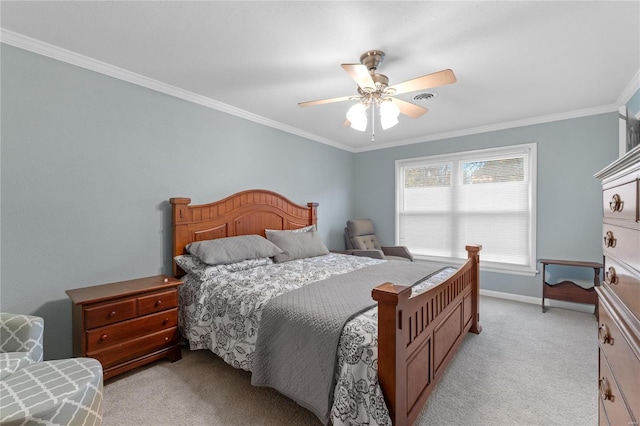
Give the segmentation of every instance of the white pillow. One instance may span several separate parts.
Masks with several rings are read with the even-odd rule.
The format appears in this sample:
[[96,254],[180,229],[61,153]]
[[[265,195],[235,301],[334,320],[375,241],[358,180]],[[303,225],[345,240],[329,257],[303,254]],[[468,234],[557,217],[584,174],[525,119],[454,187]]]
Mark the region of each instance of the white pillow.
[[310,225],[305,227],[291,230],[279,230],[265,229],[265,234],[268,238],[269,233],[288,232],[295,232],[293,233],[302,232],[306,232],[317,231],[316,225],[314,224],[315,225]]

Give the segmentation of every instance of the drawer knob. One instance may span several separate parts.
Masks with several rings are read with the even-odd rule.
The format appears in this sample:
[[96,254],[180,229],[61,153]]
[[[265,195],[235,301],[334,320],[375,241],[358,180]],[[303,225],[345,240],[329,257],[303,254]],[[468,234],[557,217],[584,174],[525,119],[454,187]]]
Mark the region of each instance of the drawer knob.
[[604,237],[604,241],[605,247],[609,247],[614,248],[616,245],[617,240],[615,239],[612,231],[607,231],[606,235]]
[[624,203],[621,199],[620,195],[618,194],[614,194],[611,201],[610,201],[609,205],[612,212],[619,212],[623,211],[623,207]]
[[169,323],[169,318],[165,318],[162,323],[162,325],[165,325]]
[[612,339],[608,329],[607,325],[603,324],[601,324],[598,329],[598,333],[600,342],[603,344],[608,344],[613,345],[613,339]]
[[157,307],[161,306],[162,302],[162,300],[157,300],[155,303],[155,307]]
[[109,318],[111,318],[115,316],[116,315],[116,311],[111,311],[108,315]]
[[609,267],[607,271],[606,273],[605,271],[605,280],[604,280],[606,284],[610,285],[614,284],[614,285],[618,284],[618,278],[616,274],[616,271],[614,267]]
[[106,334],[102,334],[100,337],[100,341],[103,341],[107,339],[108,337],[108,335]]
[[609,400],[613,402],[614,401],[614,397],[612,394],[610,385],[606,377],[602,377],[599,382],[599,388],[600,394],[604,401],[605,400]]
[[169,341],[169,337],[165,337],[164,339],[165,341]]

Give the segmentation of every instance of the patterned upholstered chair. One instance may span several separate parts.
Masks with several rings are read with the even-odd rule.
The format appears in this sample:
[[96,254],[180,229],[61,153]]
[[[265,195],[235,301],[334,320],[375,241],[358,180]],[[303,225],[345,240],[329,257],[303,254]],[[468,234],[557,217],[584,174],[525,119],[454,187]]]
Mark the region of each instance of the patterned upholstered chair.
[[0,380],[26,366],[43,361],[43,347],[42,342],[44,327],[44,322],[42,318],[35,316],[0,313]]
[[381,246],[375,234],[372,219],[357,219],[348,221],[345,230],[345,242],[348,254],[391,260],[413,261],[413,257],[406,246]]
[[34,316],[0,313],[0,424],[7,425],[42,424],[53,425],[100,425],[102,421],[102,399],[103,383],[102,366],[97,360],[90,358],[73,358],[43,362],[43,353],[42,338],[44,327],[44,319]]

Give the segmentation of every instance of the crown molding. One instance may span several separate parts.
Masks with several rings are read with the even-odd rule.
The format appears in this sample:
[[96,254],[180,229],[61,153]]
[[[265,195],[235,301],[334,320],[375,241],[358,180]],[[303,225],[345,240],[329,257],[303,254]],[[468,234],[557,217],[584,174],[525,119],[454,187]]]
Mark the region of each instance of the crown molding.
[[354,147],[287,125],[215,100],[109,64],[9,30],[0,27],[0,42],[112,77],[209,108],[310,140],[325,144],[342,150],[354,153],[376,150],[476,134],[581,117],[617,111],[620,105],[625,105],[640,87],[640,69],[636,74],[619,97],[616,105],[608,105],[496,124],[430,135],[380,144],[374,146]]
[[490,125],[471,128],[408,139],[393,142],[379,145],[375,147],[365,147],[357,149],[353,152],[362,152],[395,147],[419,143],[446,139],[508,129],[570,119],[618,111],[618,104],[612,104],[603,106],[571,111],[562,113],[541,116],[501,123]]
[[618,98],[617,101],[618,105],[621,106],[627,104],[632,97],[640,88],[640,68],[631,80],[627,86]]
[[192,92],[162,82],[127,70],[68,50],[0,27],[0,42],[73,65],[115,78],[187,101],[216,110],[266,126],[341,149],[351,151],[351,147],[279,122],[264,117]]

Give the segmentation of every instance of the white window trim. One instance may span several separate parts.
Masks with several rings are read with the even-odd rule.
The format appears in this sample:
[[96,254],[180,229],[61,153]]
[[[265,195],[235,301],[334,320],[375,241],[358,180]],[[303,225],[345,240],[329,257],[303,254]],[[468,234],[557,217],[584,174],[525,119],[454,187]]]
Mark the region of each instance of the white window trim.
[[[537,272],[536,256],[537,252],[537,219],[536,215],[537,209],[537,142],[523,144],[444,154],[395,160],[395,243],[399,245],[400,208],[401,204],[402,182],[399,169],[404,166],[410,166],[414,163],[419,164],[425,161],[438,161],[444,159],[451,161],[469,160],[476,160],[480,157],[495,154],[503,155],[520,154],[527,150],[530,157],[529,178],[531,183],[529,193],[530,210],[529,215],[529,231],[530,235],[529,246],[529,265],[523,267],[496,262],[480,261],[480,269],[484,271],[531,276],[535,276]],[[422,260],[444,262],[455,264],[462,264],[464,259],[417,255],[415,259]],[[482,244],[482,242],[471,242],[467,244]],[[479,256],[482,260],[482,250]]]

